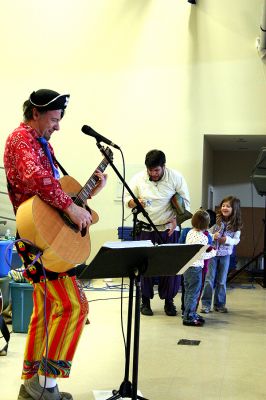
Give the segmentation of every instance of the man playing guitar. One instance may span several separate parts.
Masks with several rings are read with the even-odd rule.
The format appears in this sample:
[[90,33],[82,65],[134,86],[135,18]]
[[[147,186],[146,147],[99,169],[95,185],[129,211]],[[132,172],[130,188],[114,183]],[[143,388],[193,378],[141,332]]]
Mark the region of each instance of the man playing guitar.
[[[28,398],[29,394],[33,399],[56,400],[72,399],[72,394],[59,392],[56,382],[56,377],[69,377],[73,357],[88,314],[88,303],[84,292],[76,277],[74,268],[58,273],[42,267],[41,262],[37,262],[25,272],[27,279],[34,285],[33,298],[33,311],[29,327],[24,357],[22,376],[24,380],[18,399]],[[58,179],[59,174],[52,146],[48,143],[54,131],[58,131],[60,122],[62,118],[69,99],[69,94],[60,94],[50,89],[42,89],[31,93],[29,99],[25,101],[23,106],[24,120],[7,138],[4,156],[4,163],[8,184],[8,190],[10,198],[16,213],[20,205],[35,195],[52,208],[64,213],[76,226],[78,231],[88,229],[92,221],[91,213],[81,205],[77,205],[73,200],[63,189]],[[22,255],[25,267],[32,262],[31,250],[36,253],[35,249],[25,241],[29,237],[22,238],[17,244],[18,253]],[[107,176],[100,171],[95,171],[96,183],[89,196],[95,196],[105,185]],[[26,394],[23,398],[23,389]],[[46,323],[48,331],[46,336]]]

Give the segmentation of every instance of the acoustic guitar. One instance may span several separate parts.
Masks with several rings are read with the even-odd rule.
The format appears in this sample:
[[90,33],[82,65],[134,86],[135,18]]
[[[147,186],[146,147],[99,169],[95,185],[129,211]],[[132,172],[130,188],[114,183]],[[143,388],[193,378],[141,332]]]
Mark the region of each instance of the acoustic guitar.
[[[20,205],[17,211],[16,218],[16,224],[19,235],[22,240],[26,239],[30,241],[43,252],[42,259],[43,264],[47,269],[58,273],[67,271],[76,265],[84,262],[89,256],[91,248],[90,243],[89,229],[83,229],[81,232],[76,225],[61,211],[47,204],[39,196],[35,195]],[[99,218],[96,212],[92,210],[87,206],[86,202],[97,183],[98,179],[94,172],[83,187],[73,178],[67,175],[60,179],[60,183],[63,190],[73,199],[74,203],[80,206],[86,207],[91,214],[92,218],[92,224],[98,223]],[[97,168],[102,172],[105,170],[109,162],[105,157]],[[106,153],[111,160],[113,155],[110,148],[106,148]]]

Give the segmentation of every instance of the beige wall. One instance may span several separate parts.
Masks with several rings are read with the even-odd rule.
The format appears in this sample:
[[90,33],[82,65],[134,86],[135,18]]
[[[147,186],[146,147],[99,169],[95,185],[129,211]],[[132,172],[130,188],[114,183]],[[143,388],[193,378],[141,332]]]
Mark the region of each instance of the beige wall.
[[[80,130],[83,124],[88,124],[121,146],[129,171],[136,165],[142,166],[146,151],[156,147],[166,152],[168,165],[181,171],[187,179],[190,188],[193,210],[201,204],[203,141],[203,134],[261,134],[265,133],[265,68],[256,51],[255,42],[259,29],[262,0],[199,0],[197,6],[192,6],[185,0],[29,0],[15,0],[11,2],[1,1],[0,25],[1,73],[0,77],[1,137],[0,153],[2,158],[5,137],[21,120],[21,105],[31,91],[44,87],[71,93],[69,107],[61,125],[62,131],[54,135],[53,142],[58,158],[69,172],[82,183],[86,181],[102,158],[93,139],[82,134]],[[116,240],[116,227],[121,225],[121,206],[114,201],[117,189],[117,179],[109,168],[109,183],[105,191],[92,200],[92,207],[100,213],[101,220],[91,231],[94,253],[105,240]],[[114,163],[121,165],[120,153],[114,150]]]

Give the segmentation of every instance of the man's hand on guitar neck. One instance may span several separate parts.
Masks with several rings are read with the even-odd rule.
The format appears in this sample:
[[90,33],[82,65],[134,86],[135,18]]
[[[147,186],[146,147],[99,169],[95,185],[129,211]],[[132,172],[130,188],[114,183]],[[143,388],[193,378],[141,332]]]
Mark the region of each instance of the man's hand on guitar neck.
[[107,176],[108,175],[101,172],[101,171],[97,169],[94,174],[98,179],[98,180],[95,187],[94,188],[91,193],[91,196],[95,196],[106,184]]
[[[75,203],[72,203],[69,207],[64,210],[64,213],[70,218],[73,223],[77,225],[80,231],[81,231],[87,227],[92,223],[92,218],[91,213],[84,208],[76,205]],[[97,169],[94,174],[98,179],[96,185],[90,194],[92,196],[96,195],[101,189],[105,186],[107,178],[107,175],[103,173],[99,170]]]
[[75,203],[72,203],[69,207],[64,210],[65,214],[67,214],[70,219],[77,225],[80,231],[85,228],[91,224],[92,220],[91,214],[86,209],[76,205]]

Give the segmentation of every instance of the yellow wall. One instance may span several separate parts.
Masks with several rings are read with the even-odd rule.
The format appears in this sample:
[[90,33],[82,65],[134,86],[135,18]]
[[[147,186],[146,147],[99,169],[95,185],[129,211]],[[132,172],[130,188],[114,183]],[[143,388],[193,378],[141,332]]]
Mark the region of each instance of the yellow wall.
[[[93,138],[83,135],[80,130],[83,124],[89,125],[121,146],[129,172],[137,165],[142,166],[146,152],[152,148],[159,148],[166,152],[168,166],[180,170],[187,179],[190,188],[193,210],[201,204],[203,140],[203,134],[265,134],[265,67],[257,53],[255,41],[258,35],[263,0],[198,0],[197,6],[192,6],[185,0],[17,0],[10,2],[1,0],[0,26],[1,72],[0,78],[1,136],[0,152],[2,156],[6,136],[21,120],[21,106],[32,90],[46,87],[62,92],[71,92],[70,102],[59,133],[55,133],[52,141],[59,159],[68,171],[82,183],[86,181],[102,158]],[[108,187],[92,201],[92,207],[100,213],[101,220],[91,231],[94,253],[105,240],[116,240],[116,227],[121,225],[121,207],[114,200],[117,189],[117,180],[110,168]],[[114,149],[114,163],[121,166],[121,158],[118,151]]]

